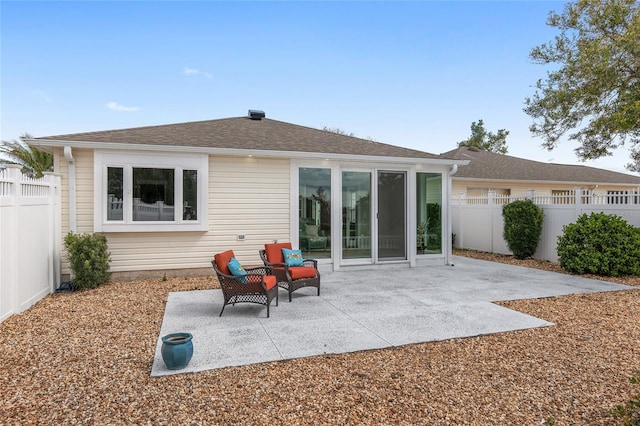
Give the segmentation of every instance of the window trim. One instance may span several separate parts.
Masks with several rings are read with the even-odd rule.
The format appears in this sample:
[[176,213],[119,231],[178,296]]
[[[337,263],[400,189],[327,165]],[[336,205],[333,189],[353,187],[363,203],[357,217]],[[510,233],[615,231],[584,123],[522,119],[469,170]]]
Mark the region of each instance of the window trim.
[[[131,152],[94,151],[94,232],[157,232],[208,231],[208,154],[198,154]],[[184,221],[181,214],[176,214],[174,221],[133,221],[132,214],[132,170],[136,167],[174,169],[175,173],[174,203],[176,212],[182,211],[183,203],[182,191],[183,179],[183,170],[197,170],[197,193],[198,199],[197,220]],[[124,211],[124,219],[119,221],[107,220],[107,167],[122,167],[124,183],[123,187]]]

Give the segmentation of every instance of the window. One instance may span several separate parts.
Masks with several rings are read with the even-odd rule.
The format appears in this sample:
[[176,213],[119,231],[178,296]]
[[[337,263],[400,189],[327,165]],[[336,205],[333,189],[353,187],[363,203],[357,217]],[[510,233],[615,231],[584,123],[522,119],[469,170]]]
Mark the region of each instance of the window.
[[123,168],[119,167],[108,167],[107,170],[107,204],[107,220],[112,221],[123,221],[123,206],[122,202],[123,198]]
[[416,248],[418,254],[442,254],[442,175],[438,173],[417,173],[417,191],[416,195],[417,213]]
[[207,193],[208,159],[207,155],[190,155],[116,154],[96,152],[94,158],[95,195],[94,199],[95,215],[94,226],[96,231],[115,232],[125,232],[187,230],[207,230],[207,223],[201,219],[206,217]]
[[331,169],[313,168],[299,168],[299,244],[306,256],[317,258],[331,258]]

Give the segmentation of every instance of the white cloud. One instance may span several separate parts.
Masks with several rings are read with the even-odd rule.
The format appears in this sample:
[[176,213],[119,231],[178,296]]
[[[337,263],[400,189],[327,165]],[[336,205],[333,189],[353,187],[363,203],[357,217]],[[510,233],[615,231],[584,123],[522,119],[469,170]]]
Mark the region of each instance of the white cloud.
[[140,109],[139,107],[130,107],[124,106],[116,102],[113,101],[106,104],[107,108],[108,108],[115,111],[124,111],[129,112],[136,111]]
[[185,75],[201,75],[205,77],[210,79],[213,78],[213,75],[205,71],[204,71],[197,69],[185,67],[183,71]]
[[53,100],[46,92],[39,90],[33,90],[29,93],[34,97],[37,97],[48,103],[52,102]]

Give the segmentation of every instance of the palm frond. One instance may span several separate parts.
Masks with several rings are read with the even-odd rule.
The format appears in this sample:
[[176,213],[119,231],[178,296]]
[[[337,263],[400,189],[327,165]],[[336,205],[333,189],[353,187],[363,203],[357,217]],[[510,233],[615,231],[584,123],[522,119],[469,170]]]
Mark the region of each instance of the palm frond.
[[24,134],[19,141],[15,140],[11,141],[2,141],[0,145],[0,164],[5,163],[21,165],[23,173],[34,178],[41,178],[44,172],[53,171],[53,156],[46,152],[30,146],[23,141],[30,136]]

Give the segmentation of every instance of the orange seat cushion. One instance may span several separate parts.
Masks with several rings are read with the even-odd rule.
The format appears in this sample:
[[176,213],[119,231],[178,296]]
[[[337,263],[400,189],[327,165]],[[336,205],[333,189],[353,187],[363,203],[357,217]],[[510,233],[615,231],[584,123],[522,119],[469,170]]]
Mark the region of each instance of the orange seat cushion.
[[284,263],[284,257],[282,251],[283,248],[292,249],[291,242],[286,242],[288,243],[283,243],[265,244],[265,252],[267,259],[269,263]]
[[272,269],[273,271],[278,273],[283,274],[285,273],[285,267],[283,266],[279,266],[277,267],[273,267]]
[[223,273],[227,275],[231,275],[229,268],[228,269],[228,264],[231,259],[235,257],[233,250],[229,250],[224,252],[216,254],[214,258],[217,268]]
[[268,290],[273,288],[277,283],[276,277],[271,275],[266,275],[264,278],[265,285]]
[[312,267],[297,266],[295,267],[290,267],[289,270],[291,278],[294,280],[305,278],[312,278],[316,277],[316,269]]

